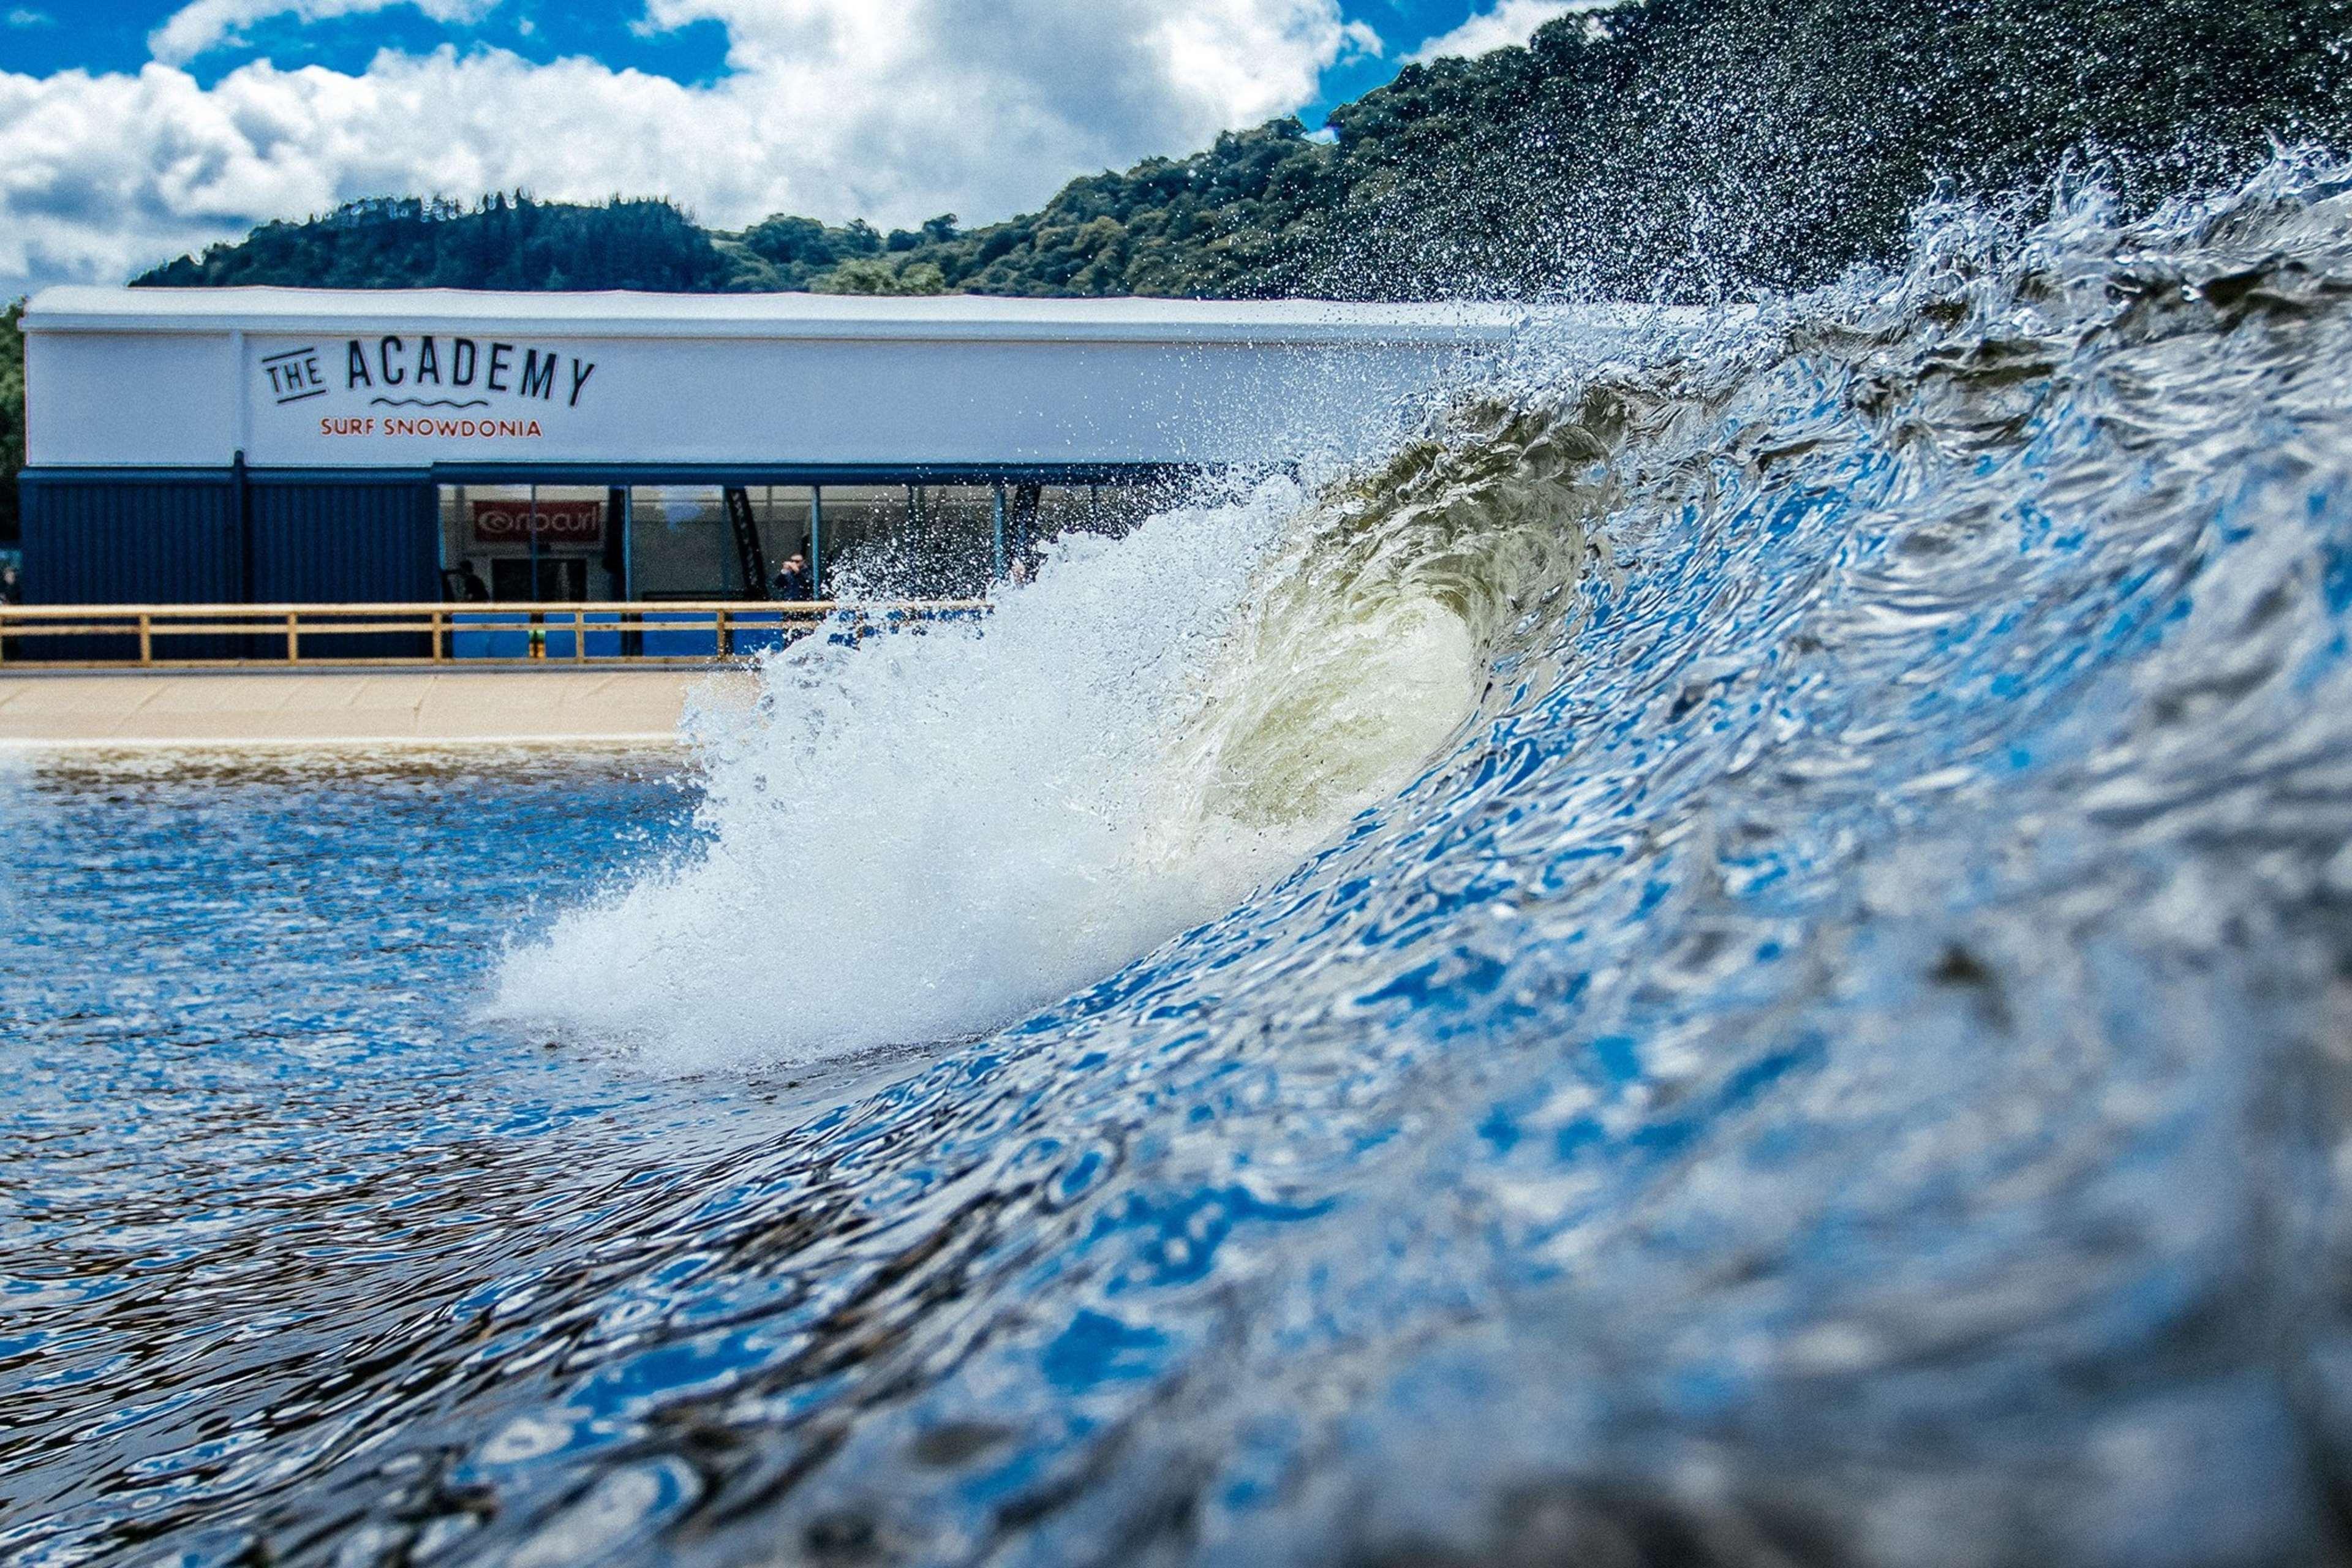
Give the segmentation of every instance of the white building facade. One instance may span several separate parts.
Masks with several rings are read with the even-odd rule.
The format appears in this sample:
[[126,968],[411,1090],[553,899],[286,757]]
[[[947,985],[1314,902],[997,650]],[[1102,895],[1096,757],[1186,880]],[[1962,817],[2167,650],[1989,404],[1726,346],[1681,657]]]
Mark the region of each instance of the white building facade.
[[1161,489],[1200,470],[1265,468],[1380,443],[1510,347],[1525,319],[1507,306],[769,296],[71,289],[46,291],[26,310],[26,587],[34,602],[366,602],[463,595],[471,578],[500,599],[761,597],[772,573],[799,553],[819,586],[834,566],[895,560],[909,593],[969,592],[1043,536],[1068,526],[1115,526]]

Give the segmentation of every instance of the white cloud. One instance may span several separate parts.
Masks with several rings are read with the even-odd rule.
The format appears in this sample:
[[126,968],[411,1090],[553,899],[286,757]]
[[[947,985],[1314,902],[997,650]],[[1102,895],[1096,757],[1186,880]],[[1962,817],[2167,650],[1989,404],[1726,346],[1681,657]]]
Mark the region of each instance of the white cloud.
[[380,55],[362,74],[248,63],[207,89],[168,62],[129,74],[0,75],[0,298],[50,280],[111,280],[274,217],[301,216],[361,195],[404,193],[457,195],[523,187],[550,199],[594,199],[616,193],[672,195],[707,222],[735,227],[778,210],[904,225],[948,210],[977,222],[1037,205],[1074,174],[1197,147],[1221,130],[1255,122],[1313,100],[1322,71],[1350,51],[1378,51],[1379,38],[1339,16],[1338,0],[1199,0],[1181,11],[1156,0],[648,0],[655,28],[714,18],[730,29],[730,74],[696,88],[582,58],[539,65],[499,50]]
[[56,26],[54,18],[47,13],[28,7],[17,7],[7,12],[5,19],[7,26],[17,29],[30,29]]
[[304,23],[383,11],[397,5],[412,5],[429,18],[445,24],[462,25],[479,22],[500,0],[191,0],[150,36],[149,46],[154,58],[172,64],[184,63],[215,48],[243,42],[250,26],[262,21],[289,16]]
[[1474,58],[1502,47],[1526,45],[1539,27],[1561,16],[1603,9],[1616,0],[1501,0],[1491,11],[1475,14],[1450,32],[1428,39],[1408,58],[1408,63],[1425,63],[1442,57]]

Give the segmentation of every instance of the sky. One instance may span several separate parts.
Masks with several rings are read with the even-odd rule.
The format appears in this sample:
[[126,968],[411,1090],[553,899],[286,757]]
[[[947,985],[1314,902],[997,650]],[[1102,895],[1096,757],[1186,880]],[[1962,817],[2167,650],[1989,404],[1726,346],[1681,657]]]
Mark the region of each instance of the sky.
[[972,226],[1034,208],[1072,175],[1198,149],[1221,131],[1297,112],[1311,125],[1413,60],[1522,43],[1540,24],[1593,0],[0,0],[0,300],[60,282],[112,282],[275,217],[301,218],[362,196],[525,190],[546,199],[667,195],[708,226],[738,228],[778,211],[903,226],[947,212]]

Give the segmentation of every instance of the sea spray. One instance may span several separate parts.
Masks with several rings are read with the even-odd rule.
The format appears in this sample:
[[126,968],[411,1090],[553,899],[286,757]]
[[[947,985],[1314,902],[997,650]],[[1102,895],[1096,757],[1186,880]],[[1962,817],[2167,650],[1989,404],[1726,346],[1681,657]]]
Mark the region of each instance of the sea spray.
[[[756,703],[707,703],[689,721],[705,788],[698,846],[683,858],[560,918],[545,940],[509,954],[495,1010],[639,1049],[646,1059],[679,1068],[792,1062],[984,1031],[1107,973],[1177,931],[1221,911],[1411,774],[1471,712],[1479,693],[1499,538],[1461,493],[1434,505],[1318,500],[1297,479],[1273,477],[1171,508],[1118,541],[1076,533],[1050,549],[1034,582],[1001,592],[988,618],[856,639],[834,628],[761,662]],[[1546,525],[1529,553],[1573,562],[1573,531]]]

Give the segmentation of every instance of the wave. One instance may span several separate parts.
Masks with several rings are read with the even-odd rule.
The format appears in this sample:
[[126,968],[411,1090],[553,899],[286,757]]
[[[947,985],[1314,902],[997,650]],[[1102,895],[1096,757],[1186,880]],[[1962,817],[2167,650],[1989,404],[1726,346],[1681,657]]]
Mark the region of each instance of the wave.
[[[983,627],[776,658],[754,715],[704,717],[700,845],[508,959],[500,1005],[682,1064],[803,1059],[861,1044],[985,1036],[740,1176],[728,1230],[691,1237],[698,1278],[858,1303],[778,1331],[795,1348],[736,1391],[678,1390],[626,1450],[712,1479],[657,1528],[883,1543],[908,1559],[1238,1556],[1290,1561],[2323,1561],[2337,1552],[2345,1456],[2343,1132],[2352,917],[2352,169],[2287,154],[2247,185],[2124,223],[2085,183],[2043,220],[1963,206],[1922,214],[1910,267],[1703,322],[1661,321],[1638,356],[1531,337],[1511,373],[1346,471],[1197,500],[1118,541],[1073,541]],[[515,1547],[585,1486],[562,1467],[517,1490],[487,1542]],[[652,1375],[698,1332],[685,1312],[609,1354]]]
[[498,1008],[638,1045],[673,1065],[797,1060],[979,1033],[1061,996],[1229,905],[1360,807],[1387,793],[1468,714],[1476,690],[1474,636],[1439,584],[1405,589],[1378,549],[1326,538],[1347,529],[1290,480],[1271,480],[1167,512],[1121,541],[1077,535],[1051,550],[1034,583],[1003,594],[984,627],[937,626],[876,644],[814,637],[761,664],[756,703],[707,703],[692,721],[705,782],[700,846],[684,859],[562,920],[547,942],[509,958]]
[[[494,1011],[636,1048],[646,1059],[682,1068],[797,1062],[984,1033],[1098,978],[1237,901],[1395,790],[1450,743],[1486,695],[1495,659],[1529,639],[1593,554],[1583,532],[1603,488],[1605,447],[1582,427],[1487,397],[1433,410],[1427,432],[1401,449],[1315,482],[1287,476],[1221,481],[1118,540],[1077,534],[1049,548],[1034,582],[1001,590],[989,620],[863,646],[853,637],[814,637],[758,664],[755,702],[714,692],[689,722],[706,790],[695,851],[561,919],[547,940],[508,957]],[[1612,341],[1584,328],[1557,356]]]

